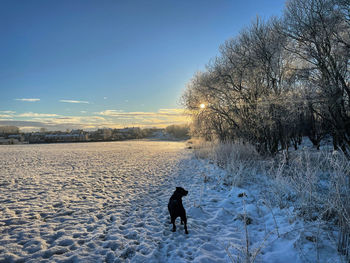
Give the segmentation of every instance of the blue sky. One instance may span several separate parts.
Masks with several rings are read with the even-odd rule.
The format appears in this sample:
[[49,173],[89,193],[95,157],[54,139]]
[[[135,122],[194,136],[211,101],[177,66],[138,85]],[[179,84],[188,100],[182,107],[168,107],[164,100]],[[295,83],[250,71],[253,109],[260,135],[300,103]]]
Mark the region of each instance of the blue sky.
[[233,37],[259,15],[264,18],[281,15],[285,0],[137,0],[124,1],[54,0],[0,0],[0,125],[17,125],[23,130],[34,130],[44,126],[51,129],[79,128],[92,129],[100,127],[147,126],[160,126],[183,122],[179,101],[181,95],[190,79],[196,72],[204,69],[209,60],[218,54],[219,45],[229,38]]

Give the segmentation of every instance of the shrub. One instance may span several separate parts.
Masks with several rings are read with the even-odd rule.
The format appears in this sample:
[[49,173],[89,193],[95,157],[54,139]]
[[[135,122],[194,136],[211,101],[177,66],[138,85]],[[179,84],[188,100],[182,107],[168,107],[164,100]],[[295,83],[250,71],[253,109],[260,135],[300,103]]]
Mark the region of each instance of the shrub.
[[[335,224],[338,223],[340,227],[338,246],[339,251],[348,256],[350,256],[350,163],[345,154],[339,151],[330,152],[324,151],[313,151],[309,150],[297,151],[293,153],[288,161],[277,156],[271,159],[262,158],[250,144],[241,144],[213,142],[209,142],[198,140],[193,142],[196,158],[205,158],[216,164],[228,172],[222,181],[225,185],[232,185],[239,186],[245,183],[257,182],[267,189],[265,198],[273,205],[277,205],[281,208],[293,205],[296,209],[298,215],[309,221],[321,220]],[[271,179],[269,180],[262,180],[263,175]]]

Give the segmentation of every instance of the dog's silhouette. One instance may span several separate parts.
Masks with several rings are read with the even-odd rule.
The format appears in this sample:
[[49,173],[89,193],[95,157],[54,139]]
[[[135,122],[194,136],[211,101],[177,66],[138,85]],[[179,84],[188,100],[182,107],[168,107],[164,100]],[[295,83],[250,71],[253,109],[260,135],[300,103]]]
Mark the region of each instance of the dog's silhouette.
[[182,201],[182,197],[187,195],[189,193],[184,188],[180,187],[176,187],[176,189],[172,196],[171,195],[168,205],[168,209],[170,214],[171,220],[172,225],[173,223],[173,227],[172,231],[175,232],[176,230],[175,221],[177,217],[181,217],[181,224],[183,223],[184,225],[185,233],[188,234],[187,225],[187,221],[186,212],[183,206]]

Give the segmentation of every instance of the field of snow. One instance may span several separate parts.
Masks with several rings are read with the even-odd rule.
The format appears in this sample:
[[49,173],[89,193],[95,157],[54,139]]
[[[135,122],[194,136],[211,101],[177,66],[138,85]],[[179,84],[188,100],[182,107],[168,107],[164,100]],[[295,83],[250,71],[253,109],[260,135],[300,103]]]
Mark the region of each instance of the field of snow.
[[[224,186],[221,181],[226,172],[203,160],[197,160],[183,142],[147,141],[120,142],[0,146],[0,262],[209,262],[242,262],[248,253],[251,262],[339,262],[333,240],[327,233],[315,235],[313,231],[322,230],[320,226],[308,225],[293,214],[293,208],[272,208],[260,199],[261,190],[252,184],[245,189]],[[168,200],[177,185],[184,187],[190,193],[182,199],[188,215],[188,236],[177,219],[177,232],[173,233],[167,209]],[[316,235],[322,242],[314,239]]]

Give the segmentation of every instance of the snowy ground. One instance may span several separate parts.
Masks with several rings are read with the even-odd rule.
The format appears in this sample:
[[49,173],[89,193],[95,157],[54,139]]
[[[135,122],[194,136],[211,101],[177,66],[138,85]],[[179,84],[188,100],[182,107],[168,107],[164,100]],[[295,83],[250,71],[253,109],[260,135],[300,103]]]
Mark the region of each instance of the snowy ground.
[[[222,179],[226,172],[203,160],[195,159],[192,152],[181,142],[131,141],[125,142],[0,146],[0,262],[240,262],[248,252],[251,262],[267,262],[337,262],[341,259],[336,254],[334,238],[319,225],[305,223],[293,214],[293,208],[280,209],[268,206],[261,196],[263,190],[253,184],[243,189],[222,186]],[[188,225],[189,235],[185,235],[184,229],[177,220],[177,232],[172,232],[166,204],[176,186],[183,186],[190,194],[182,199],[188,214]]]

